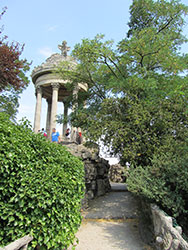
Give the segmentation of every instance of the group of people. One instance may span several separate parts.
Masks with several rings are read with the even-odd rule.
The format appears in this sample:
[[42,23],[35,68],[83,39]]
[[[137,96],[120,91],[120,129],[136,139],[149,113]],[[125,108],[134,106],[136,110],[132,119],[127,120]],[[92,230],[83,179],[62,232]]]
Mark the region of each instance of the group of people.
[[[60,143],[60,136],[59,131],[58,133],[54,127],[52,130],[51,137],[51,141],[56,143]],[[43,129],[45,128],[40,129],[42,130],[38,130],[38,133],[42,134],[44,137],[48,138],[47,132]]]
[[[52,129],[51,138],[51,142],[58,143],[60,143],[61,142],[60,135],[58,131],[56,131],[56,128],[54,128]],[[76,142],[79,144],[83,143],[82,142],[82,134],[81,132],[77,132],[76,135]],[[39,129],[38,133],[40,133],[47,138],[48,138],[47,132],[44,129],[43,127],[41,131]],[[67,128],[67,129],[65,133],[66,138],[69,139],[70,139],[70,128]]]
[[44,129],[43,127],[41,130],[38,130],[38,134],[39,133],[46,137],[47,139],[47,133]]

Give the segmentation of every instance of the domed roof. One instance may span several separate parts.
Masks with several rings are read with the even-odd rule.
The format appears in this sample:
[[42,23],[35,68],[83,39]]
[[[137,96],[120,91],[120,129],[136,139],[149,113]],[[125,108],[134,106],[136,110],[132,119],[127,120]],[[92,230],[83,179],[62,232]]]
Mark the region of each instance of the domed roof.
[[31,75],[33,82],[34,83],[36,79],[39,75],[43,74],[46,72],[52,72],[61,62],[65,61],[69,62],[73,65],[75,65],[77,64],[74,59],[70,56],[67,55],[67,53],[70,49],[71,48],[67,46],[67,42],[63,40],[62,45],[58,45],[58,47],[61,51],[61,54],[59,54],[57,53],[52,55],[48,58],[47,58],[45,62],[40,65],[35,67],[33,70]]

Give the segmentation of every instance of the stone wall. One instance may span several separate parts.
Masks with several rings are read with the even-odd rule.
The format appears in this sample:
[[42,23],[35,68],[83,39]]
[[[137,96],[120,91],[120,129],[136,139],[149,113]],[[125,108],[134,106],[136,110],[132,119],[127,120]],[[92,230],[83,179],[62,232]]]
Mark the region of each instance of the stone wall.
[[109,175],[110,181],[117,183],[125,183],[126,179],[125,174],[125,168],[123,167],[119,164],[114,164],[116,165],[111,165],[109,171]]
[[151,205],[151,209],[152,217],[154,228],[154,232],[156,240],[156,249],[159,250],[188,250],[188,243],[183,239],[182,234],[182,228],[179,226],[174,227],[173,224],[172,217],[167,216],[166,214],[155,205]]
[[82,145],[78,145],[74,143],[67,143],[66,146],[72,154],[78,157],[81,157],[84,163],[85,173],[85,187],[86,185],[85,193],[85,197],[83,201],[83,207],[87,207],[88,205],[88,201],[94,198],[94,197],[101,196],[110,191],[111,188],[108,175],[109,170],[110,166],[107,160],[101,158],[100,159],[98,150],[91,150],[87,148]]

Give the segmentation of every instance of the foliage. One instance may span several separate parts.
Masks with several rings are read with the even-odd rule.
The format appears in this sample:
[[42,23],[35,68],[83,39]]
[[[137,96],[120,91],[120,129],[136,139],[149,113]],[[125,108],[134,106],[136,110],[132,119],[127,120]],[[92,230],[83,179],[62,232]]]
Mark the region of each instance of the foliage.
[[150,100],[148,98],[141,100],[137,97],[131,99],[129,95],[119,98],[112,97],[104,100],[101,106],[101,109],[96,112],[94,117],[89,114],[86,109],[84,115],[83,111],[79,116],[81,119],[81,123],[77,117],[75,119],[77,123],[86,127],[88,123],[87,136],[93,141],[97,141],[100,136],[102,135],[101,139],[105,145],[109,145],[111,151],[119,156],[123,165],[128,162],[135,166],[142,165],[142,166],[150,164],[150,161],[157,148],[161,145],[165,144],[168,137],[175,137],[184,141],[187,128],[187,99],[180,95],[174,94],[171,98],[155,99],[154,98]]
[[[169,31],[170,36],[175,38],[174,43],[176,43],[176,39],[181,37],[180,33],[182,25],[185,21],[182,16],[185,12],[185,6],[179,1],[173,0],[169,1],[161,0],[154,1],[142,0],[134,0],[130,8],[130,20],[128,24],[129,30],[127,35],[128,37],[132,36],[135,31],[141,31],[146,28],[155,28],[158,34],[161,32],[162,33]],[[168,26],[171,28],[167,30]]]
[[[70,118],[74,126],[82,127],[89,140],[95,141],[103,139],[105,145],[111,145],[110,149],[113,154],[118,154],[124,164],[126,161],[140,165],[140,158],[138,155],[142,154],[142,164],[148,164],[149,157],[154,151],[152,143],[157,147],[164,142],[167,135],[172,135],[177,125],[181,130],[181,122],[186,123],[187,115],[186,111],[187,101],[187,77],[179,75],[187,69],[187,55],[181,55],[179,52],[179,46],[187,40],[182,34],[182,30],[184,22],[182,15],[187,13],[187,7],[175,1],[168,2],[163,0],[155,1],[141,1],[134,1],[129,11],[132,13],[130,25],[131,36],[122,40],[118,45],[116,51],[113,46],[113,41],[109,41],[103,42],[104,35],[98,35],[93,39],[83,39],[81,44],[77,44],[73,50],[72,54],[78,62],[77,68],[72,69],[61,67],[59,71],[64,79],[68,81],[71,86],[81,82],[87,83],[89,88],[87,94],[80,93],[79,105],[77,110],[72,114]],[[153,17],[148,20],[146,25],[143,24],[138,27],[133,25],[133,20],[135,20],[137,11],[142,4],[147,8],[143,10],[142,19],[147,21],[149,13]],[[82,102],[87,99],[87,108],[83,108]]]
[[[20,46],[18,43],[14,43],[8,44],[6,36],[2,36],[2,29],[1,27],[0,36],[1,34],[0,43],[0,107],[5,111],[11,115],[12,115],[14,119],[19,105],[18,102],[19,95],[27,86],[29,82],[25,74],[29,69],[29,63],[25,60],[19,59],[23,51],[24,46]],[[0,20],[7,9],[5,7],[0,15]]]
[[24,88],[26,83],[25,82],[25,78],[23,78],[23,71],[29,70],[28,69],[27,65],[28,66],[24,60],[20,60],[19,58],[23,50],[23,46],[20,50],[18,43],[9,45],[3,41],[0,41],[0,91],[4,90],[5,87],[9,85],[13,86],[16,90]]
[[129,190],[143,197],[148,200],[156,203],[162,207],[169,215],[173,215],[175,217],[182,223],[186,225],[188,221],[187,219],[188,209],[188,171],[188,141],[186,136],[186,141],[181,141],[171,138],[166,141],[166,144],[157,149],[155,154],[151,161],[151,165],[146,166],[144,167],[140,166],[136,168],[132,168],[130,169],[127,183],[129,187]]
[[0,180],[0,240],[1,244],[5,245],[27,234],[32,234],[34,238],[31,246],[42,245],[49,249],[60,249],[67,248],[75,239],[75,234],[81,222],[80,208],[81,198],[83,197],[84,179],[84,170],[82,162],[78,159],[70,154],[65,148],[60,145],[54,144],[48,141],[39,134],[35,134],[31,131],[27,121],[23,121],[21,125],[11,123],[9,117],[3,113],[0,113]]
[[[171,212],[175,216],[181,216],[186,213],[187,194],[188,190],[186,184],[188,179],[186,174],[181,178],[176,173],[181,167],[180,173],[186,173],[187,169],[186,160],[187,145],[188,109],[187,100],[188,96],[187,75],[188,55],[180,53],[181,45],[188,40],[183,34],[183,29],[185,22],[185,17],[188,13],[188,7],[175,0],[168,1],[162,0],[134,0],[130,8],[130,15],[129,30],[127,36],[115,47],[112,41],[104,41],[104,35],[98,35],[93,39],[83,39],[81,44],[76,45],[72,53],[79,64],[74,70],[60,69],[61,75],[73,85],[82,82],[88,83],[89,89],[83,100],[87,99],[88,106],[83,108],[81,102],[77,109],[70,117],[74,126],[80,127],[85,131],[85,135],[91,142],[103,141],[104,145],[108,146],[111,153],[119,156],[122,164],[129,162],[131,166],[130,174],[128,178],[131,190],[152,200]],[[156,180],[155,171],[161,172]],[[174,152],[177,147],[179,154]],[[169,195],[166,201],[165,194]],[[176,146],[181,145],[182,149]]]
[[21,94],[23,90],[15,90],[12,86],[8,85],[0,94],[0,111],[3,111],[10,115],[12,120],[15,120],[17,112],[19,105],[19,100],[20,94]]
[[116,55],[112,52],[111,48],[113,44],[113,41],[108,41],[103,43],[102,40],[105,37],[102,35],[98,35],[92,40],[87,39],[83,39],[81,44],[77,44],[73,52],[73,56],[79,63],[74,67],[69,66],[64,63],[59,66],[58,72],[62,77],[64,79],[68,81],[68,86],[72,89],[80,82],[88,84],[88,93],[82,92],[78,93],[77,101],[83,106],[82,104],[85,99],[92,106],[99,105],[106,96],[107,92],[107,87],[104,83],[105,81],[107,82],[112,73],[113,69],[110,65],[111,56],[112,58]]

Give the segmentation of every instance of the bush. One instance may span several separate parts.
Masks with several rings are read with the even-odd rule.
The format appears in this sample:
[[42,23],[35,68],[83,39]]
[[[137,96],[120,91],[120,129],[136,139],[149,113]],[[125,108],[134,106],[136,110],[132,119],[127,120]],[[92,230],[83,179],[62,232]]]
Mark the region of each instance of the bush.
[[177,218],[181,223],[183,217],[184,223],[188,215],[188,150],[188,140],[183,141],[179,141],[175,139],[171,139],[165,143],[167,144],[159,148],[155,153],[151,161],[151,166],[132,168],[130,169],[129,174],[127,181],[128,185],[130,191],[135,193],[143,197],[151,202],[155,202],[157,204],[170,215]]
[[20,125],[13,124],[5,114],[0,113],[0,241],[2,245],[6,245],[11,242],[27,234],[33,235],[34,239],[31,246],[42,245],[49,249],[60,249],[67,248],[75,239],[75,234],[81,222],[80,208],[83,195],[84,183],[84,170],[82,162],[77,158],[73,156],[63,147],[45,140],[41,135],[33,133],[29,127],[28,122],[24,122]]

